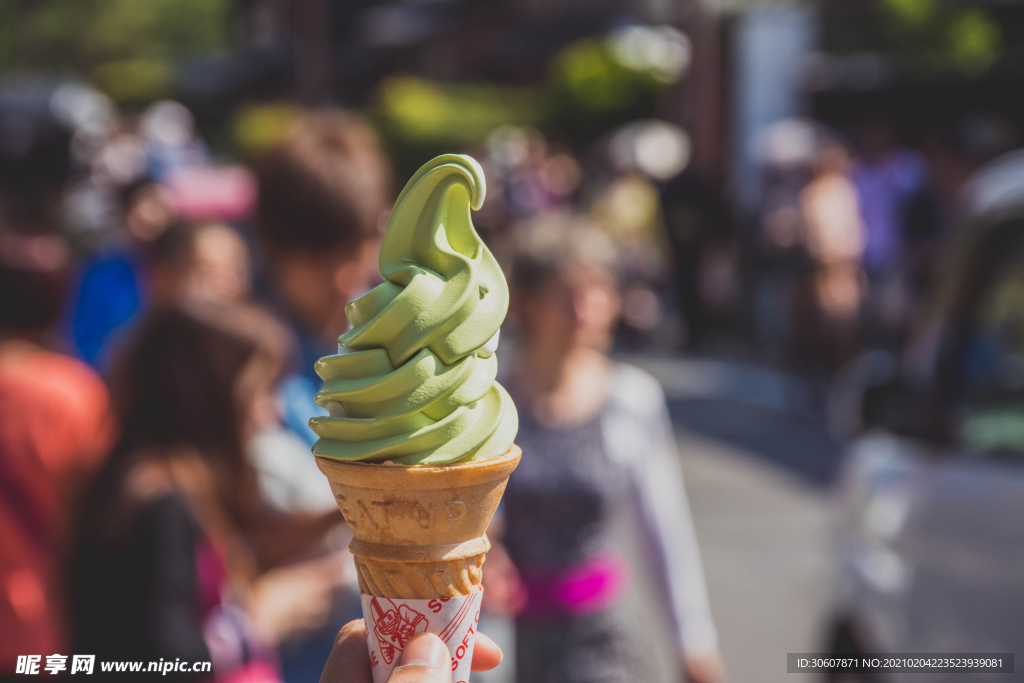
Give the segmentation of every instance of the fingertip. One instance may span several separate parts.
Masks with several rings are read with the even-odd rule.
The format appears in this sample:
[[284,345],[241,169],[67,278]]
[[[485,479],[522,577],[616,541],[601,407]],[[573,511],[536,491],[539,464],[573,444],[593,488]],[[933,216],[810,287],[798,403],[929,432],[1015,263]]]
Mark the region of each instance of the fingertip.
[[365,622],[360,619],[349,622],[341,628],[334,640],[334,646],[326,663],[321,678],[321,683],[334,683],[338,682],[353,683],[372,683],[372,678],[369,659],[367,655]]
[[446,645],[435,633],[421,633],[413,637],[407,642],[400,659],[400,666],[419,666],[431,669],[442,667],[448,662],[449,652]]
[[334,641],[335,647],[350,638],[359,638],[365,640],[366,634],[365,623],[363,619],[358,619],[346,623],[339,631]]
[[484,634],[478,632],[476,638],[476,642],[473,655],[472,666],[472,671],[488,671],[498,666],[502,661],[504,656],[502,650],[494,641]]

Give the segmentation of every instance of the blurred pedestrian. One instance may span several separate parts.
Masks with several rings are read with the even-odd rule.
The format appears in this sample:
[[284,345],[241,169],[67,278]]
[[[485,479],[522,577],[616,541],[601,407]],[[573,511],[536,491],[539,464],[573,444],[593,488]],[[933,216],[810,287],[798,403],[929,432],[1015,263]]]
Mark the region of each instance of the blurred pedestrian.
[[102,461],[116,432],[106,385],[86,364],[46,349],[63,302],[68,253],[62,242],[51,236],[25,236],[0,231],[0,634],[0,671],[12,673],[19,654],[66,652],[67,639],[58,570],[67,543],[71,517],[71,501],[78,486]]
[[390,169],[374,134],[365,123],[344,112],[320,112],[302,117],[282,143],[265,154],[258,162],[259,207],[256,224],[260,245],[269,270],[271,302],[297,335],[299,342],[299,372],[285,379],[281,389],[286,425],[311,444],[317,439],[306,423],[312,415],[326,414],[313,400],[323,381],[313,372],[316,359],[336,351],[337,339],[348,327],[344,305],[370,287],[375,276],[380,237],[390,203]]
[[[278,404],[286,431],[278,429],[261,433],[253,443],[254,457],[261,474],[261,486],[272,505],[295,512],[337,509],[309,450],[316,437],[307,425],[310,417],[326,413],[313,401],[323,382],[313,371],[316,360],[337,350],[337,338],[349,327],[344,306],[371,286],[375,277],[380,237],[390,204],[390,167],[371,128],[353,115],[338,111],[322,111],[304,115],[295,122],[283,141],[263,155],[256,164],[259,199],[256,219],[257,237],[269,281],[263,293],[298,341],[297,362],[278,387]],[[359,612],[354,580],[346,600],[339,597],[330,623],[301,641],[291,643],[282,651],[285,676],[290,683],[317,680],[339,626]],[[342,546],[334,557],[349,567],[351,560]]]
[[903,215],[905,202],[924,185],[926,178],[924,162],[917,153],[900,144],[894,126],[883,118],[875,117],[863,124],[858,132],[859,155],[852,168],[852,178],[857,189],[860,208],[866,231],[864,258],[865,267],[870,271],[885,270],[899,265],[904,244]]
[[113,354],[147,309],[164,307],[185,298],[228,303],[246,300],[251,293],[251,257],[248,245],[237,230],[223,223],[193,223],[171,219],[158,233],[145,241],[134,244],[132,250],[119,256],[110,254],[86,268],[75,318],[75,328],[81,353],[91,348],[93,364],[107,370]]
[[794,346],[799,339],[800,314],[800,286],[808,270],[808,255],[804,246],[804,227],[800,199],[803,190],[812,177],[812,166],[824,132],[819,125],[803,119],[792,118],[773,123],[760,133],[760,160],[763,166],[758,223],[753,239],[747,244],[750,272],[753,322],[758,345],[774,363],[789,360],[794,354]]
[[118,229],[111,242],[82,264],[73,298],[71,317],[71,336],[79,357],[95,367],[103,367],[109,359],[111,341],[148,304],[149,296],[144,279],[141,251],[164,233],[173,220],[172,212],[157,184],[149,178],[141,178],[126,185],[119,191],[120,209]]
[[[528,453],[510,481],[504,495],[503,544],[522,579],[526,599],[516,618],[516,664],[518,681],[612,682],[652,680],[634,604],[627,598],[633,570],[653,573],[658,603],[667,606],[676,628],[673,634],[681,666],[695,682],[705,683],[722,678],[716,633],[708,605],[702,568],[665,401],[658,382],[639,369],[612,361],[606,356],[620,311],[616,256],[612,244],[601,233],[569,216],[543,218],[520,231],[511,272],[512,312],[522,332],[522,347],[505,381],[521,413],[517,443]],[[640,562],[631,567],[624,538],[640,539]],[[497,588],[490,594],[512,598],[507,608],[515,611],[518,591]],[[628,520],[636,522],[636,529],[621,526]]]
[[865,241],[865,231],[859,208],[856,190],[849,176],[850,160],[846,150],[839,142],[825,144],[816,157],[811,180],[801,193],[800,204],[804,230],[804,243],[812,264],[808,285],[808,295],[811,301],[813,321],[804,320],[804,326],[814,328],[810,341],[797,356],[805,360],[814,355],[831,372],[853,359],[860,347],[860,318],[864,281],[861,263]]
[[174,303],[184,298],[225,303],[246,301],[251,294],[251,257],[249,247],[239,232],[230,226],[220,223],[194,223],[175,221],[159,236],[142,249],[140,261],[150,305],[156,308]]
[[[101,659],[212,661],[217,680],[278,681],[273,645],[296,631],[320,625],[327,610],[338,569],[332,561],[266,570],[277,556],[292,554],[322,537],[336,519],[311,520],[310,524],[275,534],[279,526],[260,503],[257,480],[245,446],[259,428],[283,359],[272,318],[246,306],[192,302],[155,309],[144,319],[117,360],[111,382],[122,429],[120,440],[83,499],[68,576],[72,599],[73,652],[95,653]],[[282,541],[293,546],[282,553]]]
[[866,121],[858,131],[859,156],[853,165],[852,178],[857,190],[859,206],[865,230],[863,265],[869,281],[868,320],[874,343],[898,345],[909,313],[910,295],[907,279],[905,219],[908,204],[926,182],[926,168],[920,155],[900,144],[894,125],[880,116]]
[[612,178],[602,187],[589,212],[596,226],[611,238],[619,255],[624,298],[627,305],[622,314],[623,332],[636,341],[651,342],[664,318],[663,292],[666,288],[670,267],[668,256],[670,243],[663,224],[658,189],[650,179],[638,173],[621,173]]
[[688,348],[698,349],[709,339],[722,319],[709,304],[702,291],[701,277],[709,245],[722,244],[730,237],[732,232],[727,209],[715,189],[704,182],[694,168],[688,168],[662,185],[660,192],[661,207],[673,259],[676,300],[686,327],[685,343]]

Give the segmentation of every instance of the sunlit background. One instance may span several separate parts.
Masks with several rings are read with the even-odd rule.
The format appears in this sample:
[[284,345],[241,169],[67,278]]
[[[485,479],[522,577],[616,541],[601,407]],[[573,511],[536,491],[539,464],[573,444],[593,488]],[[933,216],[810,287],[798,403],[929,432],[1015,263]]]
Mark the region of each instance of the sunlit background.
[[[418,166],[441,152],[471,153],[487,173],[487,199],[473,223],[504,264],[525,224],[572,212],[615,245],[622,307],[610,356],[653,373],[666,391],[727,681],[757,683],[787,680],[786,652],[1011,652],[1024,641],[1024,248],[1024,153],[1024,2],[1013,0],[393,0],[0,0],[0,337],[0,470],[0,547],[0,576],[3,628],[44,620],[40,637],[11,647],[71,647],[62,587],[73,502],[116,439],[117,426],[92,426],[93,451],[50,457],[14,438],[11,424],[48,423],[15,382],[29,342],[78,359],[109,381],[123,339],[161,304],[185,295],[232,307],[258,302],[284,321],[281,346],[305,362],[304,311],[289,308],[283,253],[256,228],[259,165],[311,111],[342,108],[367,121],[391,165],[388,203]],[[287,683],[318,680],[332,632],[358,613],[343,531],[331,521],[307,549],[283,549],[259,571],[305,567],[280,589],[279,602],[320,601],[323,609],[272,612],[282,625],[266,637]],[[323,490],[319,501],[294,498],[286,457],[308,457],[311,368],[300,367],[278,381],[279,430],[251,448],[263,496],[288,515],[328,514],[334,503],[318,472],[298,490]],[[640,622],[656,681],[678,681],[680,663],[663,598],[637,581]],[[483,630],[514,652],[514,618],[505,608],[483,615]],[[523,335],[512,319],[503,336],[502,363],[511,358]],[[481,682],[516,681],[513,656]],[[346,326],[328,315],[322,318],[317,344]],[[106,405],[103,387],[90,385],[88,402]],[[25,651],[0,646],[4,668]],[[354,296],[374,283],[371,276],[344,290]],[[963,673],[928,680],[974,681]]]

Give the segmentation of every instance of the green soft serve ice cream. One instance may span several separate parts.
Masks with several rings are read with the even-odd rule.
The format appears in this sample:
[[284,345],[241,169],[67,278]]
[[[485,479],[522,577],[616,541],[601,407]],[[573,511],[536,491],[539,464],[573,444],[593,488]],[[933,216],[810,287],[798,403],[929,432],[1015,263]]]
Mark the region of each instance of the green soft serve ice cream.
[[378,263],[384,282],[345,307],[352,328],[339,339],[339,353],[319,359],[315,369],[325,383],[315,399],[330,415],[309,420],[319,439],[312,449],[316,455],[337,460],[408,465],[441,465],[499,457],[509,451],[519,426],[516,410],[507,392],[496,381],[498,331],[508,309],[508,288],[498,264],[473,227],[469,209],[479,209],[485,197],[484,173],[477,162],[466,155],[442,155],[425,164],[410,180],[398,198],[389,218]]

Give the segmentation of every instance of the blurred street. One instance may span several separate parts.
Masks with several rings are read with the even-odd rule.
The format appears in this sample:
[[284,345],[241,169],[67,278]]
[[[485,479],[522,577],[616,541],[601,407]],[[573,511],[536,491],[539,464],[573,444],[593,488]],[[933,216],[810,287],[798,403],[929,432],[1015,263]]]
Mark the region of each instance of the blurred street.
[[[830,494],[824,478],[830,477],[838,460],[838,447],[825,435],[821,418],[810,415],[810,386],[791,376],[741,364],[702,359],[632,356],[622,359],[654,373],[664,383],[677,437],[688,495],[701,550],[713,610],[730,681],[734,683],[769,683],[792,680],[785,670],[785,652],[826,652],[824,640],[834,584],[830,551]],[[511,651],[511,624],[493,618],[484,630]],[[657,603],[647,594],[642,619],[646,623],[659,623]],[[484,683],[511,681],[511,668],[480,676]],[[672,681],[670,662],[660,662],[663,676]]]
[[822,627],[829,603],[829,565],[827,493],[760,461],[751,452],[680,430],[679,439],[694,518],[702,550],[712,606],[716,615],[724,658],[732,681],[784,681],[792,678],[785,672],[785,652],[822,651]]
[[[152,0],[142,3],[0,0],[0,138],[0,664],[0,682],[13,674],[74,674],[77,655],[94,658],[101,676],[114,662],[145,661],[198,683],[314,683],[347,646],[334,638],[347,623],[365,676],[339,676],[348,683],[382,682],[424,627],[465,668],[468,649],[410,605],[371,611],[363,638],[359,595],[399,600],[480,596],[480,627],[505,649],[504,665],[472,676],[475,683],[761,683],[791,680],[785,654],[975,653],[939,683],[1005,672],[995,661],[1024,641],[1024,119],[1024,0],[392,0]],[[382,509],[386,524],[365,524],[326,475],[339,460],[374,467],[477,467],[501,469],[484,504],[461,498]],[[408,534],[398,534],[387,511],[408,509]],[[395,476],[373,490],[405,491],[402,469]],[[473,666],[495,665],[485,643]],[[454,501],[482,515],[453,514]]]
[[[791,680],[785,669],[785,652],[824,652],[823,633],[830,597],[829,492],[813,478],[832,469],[838,451],[823,432],[821,422],[801,413],[801,393],[809,389],[792,378],[734,364],[692,360],[661,360],[642,363],[664,381],[677,434],[686,483],[701,548],[710,595],[730,681],[766,683]],[[729,392],[730,383],[761,389],[743,397]],[[806,462],[793,460],[800,453]],[[751,416],[760,415],[753,427]]]

